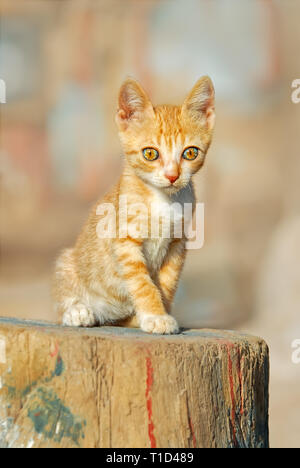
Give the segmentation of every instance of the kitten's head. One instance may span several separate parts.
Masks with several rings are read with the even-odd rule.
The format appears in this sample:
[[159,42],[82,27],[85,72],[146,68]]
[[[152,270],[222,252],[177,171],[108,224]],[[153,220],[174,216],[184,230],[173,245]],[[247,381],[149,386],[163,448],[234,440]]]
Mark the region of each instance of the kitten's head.
[[164,190],[168,193],[174,193],[187,185],[193,175],[202,167],[211,141],[215,118],[214,107],[214,90],[213,85],[209,77],[202,77],[195,85],[185,100],[182,106],[165,105],[154,107],[145,92],[135,80],[127,79],[121,87],[119,95],[119,107],[116,119],[118,125],[120,137],[124,152],[129,164],[140,178],[151,185]]

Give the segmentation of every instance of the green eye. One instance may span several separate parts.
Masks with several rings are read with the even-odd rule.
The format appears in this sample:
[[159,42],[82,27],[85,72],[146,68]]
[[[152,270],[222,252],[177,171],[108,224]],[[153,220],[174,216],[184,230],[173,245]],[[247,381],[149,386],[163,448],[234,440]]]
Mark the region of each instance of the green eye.
[[198,156],[199,150],[198,148],[194,147],[190,147],[186,149],[185,149],[182,155],[183,158],[187,160],[194,160]]
[[159,153],[156,149],[152,148],[146,148],[144,149],[143,150],[143,155],[145,159],[149,161],[153,161],[159,158]]

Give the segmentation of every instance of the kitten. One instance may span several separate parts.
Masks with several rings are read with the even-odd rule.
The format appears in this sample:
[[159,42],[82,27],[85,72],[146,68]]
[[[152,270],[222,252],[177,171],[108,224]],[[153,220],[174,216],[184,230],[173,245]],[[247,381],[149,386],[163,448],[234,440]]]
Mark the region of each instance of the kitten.
[[[194,192],[191,178],[202,166],[211,141],[214,124],[214,88],[209,77],[202,77],[196,84],[181,106],[165,105],[154,107],[140,85],[132,79],[127,79],[121,87],[119,94],[119,107],[116,117],[121,142],[125,156],[124,171],[118,183],[92,211],[74,247],[64,251],[57,262],[54,283],[54,292],[56,307],[64,325],[88,327],[112,323],[125,326],[137,326],[146,332],[167,334],[178,332],[178,324],[170,314],[173,299],[186,254],[186,237],[177,238],[174,233],[176,218],[172,219],[170,236],[146,234],[150,221],[142,216],[136,206],[145,206],[151,213],[151,222],[156,227],[161,227],[165,206],[172,208],[174,200],[178,204],[191,203],[195,206]],[[138,231],[141,235],[117,235],[111,238],[99,236],[99,223],[104,217],[101,206],[112,206],[116,214],[118,229],[124,229],[119,217],[124,214],[119,206],[122,197],[127,200],[128,214],[127,232],[136,231],[136,225],[147,229]],[[179,223],[183,222],[179,215]]]

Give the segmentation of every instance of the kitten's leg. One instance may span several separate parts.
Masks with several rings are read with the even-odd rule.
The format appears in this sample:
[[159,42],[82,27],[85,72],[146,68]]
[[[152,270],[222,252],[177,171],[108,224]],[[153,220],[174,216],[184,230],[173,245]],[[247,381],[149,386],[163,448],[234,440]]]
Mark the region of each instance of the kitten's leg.
[[161,290],[164,303],[167,310],[170,314],[171,307],[177,287],[179,279],[183,266],[186,254],[185,245],[185,239],[175,239],[169,247],[169,251],[162,265],[158,275],[158,279],[159,285]]
[[55,301],[56,308],[58,313],[60,322],[64,325],[69,326],[74,326],[91,327],[97,324],[97,319],[91,308],[82,298],[85,296],[83,289],[77,274],[72,249],[66,249],[62,254],[57,261],[53,285],[53,294]]
[[134,304],[138,321],[141,329],[147,332],[164,334],[177,333],[179,329],[176,320],[166,312],[160,292],[150,277],[142,250],[142,240],[127,238],[125,239],[119,239],[116,241],[115,250],[118,262],[121,268],[123,278],[126,283]]

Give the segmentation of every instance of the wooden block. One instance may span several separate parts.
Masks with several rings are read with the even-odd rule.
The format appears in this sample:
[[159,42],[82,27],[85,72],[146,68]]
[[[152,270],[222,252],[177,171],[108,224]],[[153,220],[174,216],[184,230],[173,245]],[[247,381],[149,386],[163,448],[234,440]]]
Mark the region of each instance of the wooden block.
[[206,330],[187,330],[176,336],[149,335],[135,329],[105,327],[88,329],[66,328],[47,323],[40,323],[2,318],[0,325],[0,447],[83,447],[128,448],[259,447],[268,447],[268,391],[269,369],[268,348],[264,341],[258,338],[230,331]]

